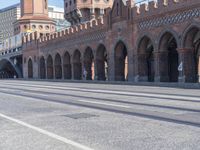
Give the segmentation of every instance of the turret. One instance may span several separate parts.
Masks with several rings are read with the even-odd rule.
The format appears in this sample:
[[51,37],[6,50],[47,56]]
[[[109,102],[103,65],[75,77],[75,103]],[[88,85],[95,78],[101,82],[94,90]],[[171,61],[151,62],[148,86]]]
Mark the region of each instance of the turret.
[[34,32],[36,31],[41,34],[39,35],[47,34],[53,32],[55,32],[55,22],[51,19],[48,16],[48,0],[21,0],[21,17],[18,21],[14,23],[14,28],[15,34],[31,32]]
[[113,0],[64,0],[65,16],[66,20],[67,20],[72,24],[77,24],[83,22],[90,21],[88,20],[96,19],[104,15],[105,11],[105,9],[109,7],[111,8],[113,4]]

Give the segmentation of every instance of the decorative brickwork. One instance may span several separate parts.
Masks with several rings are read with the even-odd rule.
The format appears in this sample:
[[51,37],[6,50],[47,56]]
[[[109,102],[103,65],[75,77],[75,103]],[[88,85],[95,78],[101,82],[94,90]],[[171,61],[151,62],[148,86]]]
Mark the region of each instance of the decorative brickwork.
[[[104,16],[91,20],[85,23],[74,25],[63,31],[38,38],[36,34],[31,34],[23,38],[23,57],[27,59],[36,57],[37,61],[33,65],[33,69],[38,70],[33,72],[33,78],[56,78],[80,80],[113,80],[133,82],[143,81],[156,82],[199,82],[200,68],[199,70],[200,58],[200,0],[159,0],[156,2],[152,1],[147,4],[143,4],[139,7],[134,4],[133,0],[124,1],[120,0],[115,0],[112,8],[106,8]],[[23,66],[24,72],[24,78],[28,77],[28,65],[26,61]]]

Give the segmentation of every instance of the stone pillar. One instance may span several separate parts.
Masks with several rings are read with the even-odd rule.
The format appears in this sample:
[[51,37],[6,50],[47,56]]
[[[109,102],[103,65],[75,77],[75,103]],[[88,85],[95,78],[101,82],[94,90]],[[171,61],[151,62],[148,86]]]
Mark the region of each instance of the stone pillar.
[[48,79],[48,72],[47,74],[48,70],[47,63],[47,59],[45,59],[45,69],[46,79]]
[[196,68],[194,56],[194,49],[192,48],[179,48],[181,49],[177,49],[179,56],[179,66],[182,62],[182,69],[183,67],[182,71],[179,71],[179,82],[196,82]]
[[85,77],[83,74],[86,69],[85,66],[84,59],[82,57],[81,62],[82,66],[82,70],[81,74],[82,80],[86,80],[87,74]]
[[41,72],[40,67],[40,58],[38,56],[38,60],[37,64],[38,68],[37,79],[40,79]]
[[139,54],[137,55],[138,65],[138,80],[141,81],[146,81],[144,82],[148,81],[147,69],[146,54],[142,53],[143,54]]
[[115,79],[115,68],[114,59],[115,59],[113,54],[111,54],[108,59],[108,80],[110,81],[114,81]]
[[132,49],[133,50],[129,50],[128,53],[129,54],[128,57],[128,82],[134,82],[134,69],[135,71],[134,61],[133,54],[131,52],[135,51]]
[[35,55],[32,61],[33,69],[33,79],[38,79],[38,74],[39,74],[38,70],[38,66],[39,62],[38,64],[38,59]]
[[[70,59],[71,69],[71,79],[74,80],[74,66],[73,61],[74,60]],[[72,59],[72,56],[71,57]]]
[[62,78],[60,78],[64,80],[64,56],[61,60],[61,64],[62,74]]
[[166,51],[159,51],[161,52],[157,52],[155,55],[155,59],[156,59],[155,63],[156,67],[155,74],[155,81],[158,82],[168,82],[169,80],[168,62],[168,52]]
[[135,54],[133,56],[133,61],[134,69],[133,74],[134,78],[134,82],[138,82],[139,80],[138,66],[138,56],[139,55]]
[[160,82],[160,64],[159,66],[160,62],[160,58],[159,60],[160,56],[160,53],[158,52],[154,52],[154,62],[155,70],[155,74],[154,81],[156,82]]
[[98,80],[97,68],[97,64],[96,55],[95,55],[93,60],[94,64],[94,80]]
[[56,76],[55,71],[56,73],[55,64],[55,59],[53,58],[52,57],[53,61],[53,65],[52,65],[53,67],[52,71],[53,69],[53,79],[56,79]]

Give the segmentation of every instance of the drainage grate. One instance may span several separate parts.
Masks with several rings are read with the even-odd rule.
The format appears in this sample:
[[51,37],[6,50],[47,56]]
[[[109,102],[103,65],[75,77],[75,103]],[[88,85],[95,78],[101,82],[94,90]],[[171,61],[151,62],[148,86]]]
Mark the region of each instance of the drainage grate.
[[65,117],[68,117],[73,119],[77,119],[88,118],[95,117],[99,117],[99,116],[91,114],[85,113],[76,113],[78,114],[73,114],[65,115]]

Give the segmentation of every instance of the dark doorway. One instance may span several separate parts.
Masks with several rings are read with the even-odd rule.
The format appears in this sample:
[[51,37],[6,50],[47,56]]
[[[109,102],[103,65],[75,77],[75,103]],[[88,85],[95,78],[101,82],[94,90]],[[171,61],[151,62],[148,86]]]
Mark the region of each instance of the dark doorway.
[[29,59],[28,62],[28,78],[33,78],[33,64],[31,59]]
[[127,49],[124,43],[120,41],[121,42],[118,42],[115,48],[115,80],[118,81],[123,81],[128,80],[128,60]]

